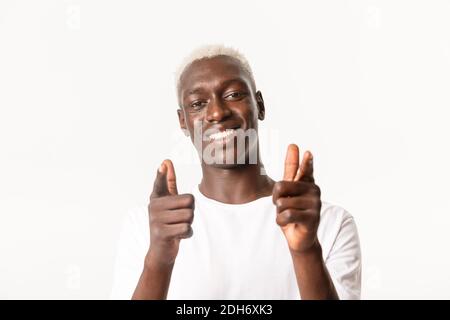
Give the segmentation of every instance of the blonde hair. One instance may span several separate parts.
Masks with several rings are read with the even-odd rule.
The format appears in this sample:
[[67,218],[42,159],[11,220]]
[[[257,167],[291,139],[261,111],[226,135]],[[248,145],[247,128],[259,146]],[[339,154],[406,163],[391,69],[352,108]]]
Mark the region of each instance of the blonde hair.
[[195,61],[207,58],[212,58],[218,56],[226,56],[231,57],[239,61],[242,67],[249,75],[251,79],[253,86],[255,83],[253,73],[248,61],[244,55],[236,49],[232,47],[228,47],[221,44],[211,44],[199,47],[193,50],[189,55],[184,58],[175,73],[176,89],[178,96],[180,87],[180,79],[183,73],[186,69],[189,66]]

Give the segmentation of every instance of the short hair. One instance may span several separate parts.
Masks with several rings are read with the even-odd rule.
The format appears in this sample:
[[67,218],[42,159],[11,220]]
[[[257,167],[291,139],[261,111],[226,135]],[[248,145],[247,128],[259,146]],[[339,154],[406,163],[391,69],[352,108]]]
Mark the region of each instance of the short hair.
[[189,55],[184,58],[182,62],[177,69],[175,73],[176,88],[177,96],[179,95],[180,85],[180,79],[185,70],[194,62],[203,59],[208,58],[212,58],[218,56],[227,56],[236,59],[241,65],[243,69],[247,72],[249,76],[253,86],[255,86],[255,82],[252,70],[248,61],[244,55],[238,50],[232,47],[225,46],[221,44],[211,44],[198,47],[192,51]]

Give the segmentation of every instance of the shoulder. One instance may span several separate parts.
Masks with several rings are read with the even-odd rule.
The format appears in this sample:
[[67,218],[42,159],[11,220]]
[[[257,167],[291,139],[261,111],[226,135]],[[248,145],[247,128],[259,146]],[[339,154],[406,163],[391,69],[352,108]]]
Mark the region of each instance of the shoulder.
[[322,254],[328,270],[332,278],[340,299],[359,299],[361,292],[361,249],[356,224],[353,217],[348,211],[341,207],[325,202],[322,207],[321,218],[321,222],[319,226],[318,235],[322,248]]
[[321,222],[328,225],[332,224],[333,225],[338,225],[342,224],[345,220],[353,219],[353,217],[347,210],[340,206],[324,201],[322,201],[321,216]]
[[324,255],[327,256],[332,249],[338,239],[342,239],[344,237],[357,238],[357,233],[356,224],[352,215],[345,209],[340,206],[327,202],[322,201],[321,215],[318,233],[319,242],[321,243]]

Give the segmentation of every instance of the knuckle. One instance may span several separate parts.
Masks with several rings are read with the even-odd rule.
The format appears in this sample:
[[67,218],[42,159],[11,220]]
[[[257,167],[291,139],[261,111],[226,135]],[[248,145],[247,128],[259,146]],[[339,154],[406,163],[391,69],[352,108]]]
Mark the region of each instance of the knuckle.
[[188,219],[189,223],[192,223],[194,218],[194,213],[192,209],[188,210],[187,211],[186,215],[187,217],[187,221]]
[[156,222],[155,215],[150,213],[149,216],[149,221],[150,225],[154,224]]
[[294,215],[294,213],[292,209],[287,209],[284,211],[284,215],[286,219],[290,221],[290,219],[291,221]]
[[321,206],[321,202],[319,198],[317,197],[312,200],[313,204],[314,207],[317,208]]
[[188,234],[187,232],[186,238],[192,237],[193,233],[193,231],[192,227],[189,227]]
[[282,193],[284,189],[284,183],[283,181],[279,181],[275,183],[274,188],[274,192],[278,194]]
[[313,187],[314,192],[316,195],[321,196],[321,190],[319,186],[315,185],[314,184],[314,189]]
[[162,235],[161,228],[154,226],[156,227],[151,228],[150,232],[151,232],[152,237],[153,237],[157,238],[155,239],[162,238]]
[[279,198],[275,201],[277,202],[275,203],[278,208],[284,207],[283,206],[285,202],[283,198]]
[[183,194],[182,196],[183,200],[183,204],[187,207],[191,207],[192,208],[194,204],[195,200],[194,196],[191,194]]
[[282,225],[282,217],[279,215],[277,215],[276,218],[276,222],[278,225]]
[[187,237],[192,233],[192,229],[190,225],[191,224],[185,223],[184,223],[181,228],[181,232],[180,230],[181,236],[186,237]]

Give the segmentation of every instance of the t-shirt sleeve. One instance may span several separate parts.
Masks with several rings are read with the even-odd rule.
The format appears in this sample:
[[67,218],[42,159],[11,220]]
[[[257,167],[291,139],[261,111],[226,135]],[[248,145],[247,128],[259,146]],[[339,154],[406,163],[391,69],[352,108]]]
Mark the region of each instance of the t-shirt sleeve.
[[147,213],[144,208],[139,208],[128,212],[123,221],[117,248],[114,270],[113,283],[110,298],[116,300],[127,300],[131,299],[143,269],[145,256],[149,246],[149,226]]
[[349,213],[345,212],[342,221],[341,225],[329,254],[325,262],[339,297],[341,300],[360,299],[361,295],[361,254],[359,238],[356,225],[354,219]]

